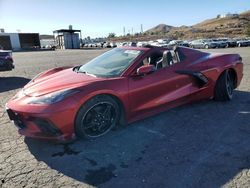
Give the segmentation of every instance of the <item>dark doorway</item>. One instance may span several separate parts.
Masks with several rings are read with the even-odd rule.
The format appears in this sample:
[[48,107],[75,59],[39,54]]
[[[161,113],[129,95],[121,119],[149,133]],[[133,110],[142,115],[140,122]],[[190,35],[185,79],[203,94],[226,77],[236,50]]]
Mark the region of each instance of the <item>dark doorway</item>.
[[40,43],[39,34],[37,33],[19,33],[19,37],[21,48],[25,49],[26,48],[40,48]]
[[11,39],[10,41],[10,36],[0,36],[0,47],[1,47],[5,50],[12,50]]

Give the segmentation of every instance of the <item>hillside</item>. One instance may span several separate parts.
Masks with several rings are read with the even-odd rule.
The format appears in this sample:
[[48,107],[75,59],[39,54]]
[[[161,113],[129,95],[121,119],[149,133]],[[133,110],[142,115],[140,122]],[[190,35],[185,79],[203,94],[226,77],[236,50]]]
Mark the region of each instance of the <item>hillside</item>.
[[146,33],[166,33],[168,32],[173,28],[175,27],[168,25],[164,24],[160,24],[146,31]]
[[240,14],[240,15],[249,19],[250,19],[250,10],[245,12],[244,12]]
[[175,27],[164,24],[160,24],[146,31],[142,35],[131,37],[121,37],[116,40],[133,40],[135,41],[152,40],[160,38],[183,39],[209,38],[222,37],[246,37],[247,27],[250,27],[250,10],[245,12],[244,12],[235,17],[218,18],[214,18],[203,21],[192,26],[187,26]]

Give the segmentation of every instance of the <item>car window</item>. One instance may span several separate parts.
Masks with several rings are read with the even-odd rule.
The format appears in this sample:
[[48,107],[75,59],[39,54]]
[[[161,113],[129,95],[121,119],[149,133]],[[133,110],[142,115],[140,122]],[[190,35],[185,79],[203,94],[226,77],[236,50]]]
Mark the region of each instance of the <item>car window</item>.
[[143,52],[139,50],[135,50],[119,48],[115,48],[115,49],[109,51],[83,65],[79,68],[79,72],[83,72],[100,77],[113,77],[121,75],[121,74],[137,57],[143,53]]
[[[178,49],[176,50],[163,50],[152,53],[143,59],[143,61],[139,64],[135,70],[136,73],[137,68],[138,68],[144,65],[150,65],[148,64],[154,65],[156,71],[161,69],[170,67],[176,64],[177,63],[182,62],[185,58],[184,54],[182,54]],[[163,57],[163,53],[167,53],[165,55],[165,57]]]
[[11,54],[8,52],[0,52],[0,57],[10,56],[9,55]]

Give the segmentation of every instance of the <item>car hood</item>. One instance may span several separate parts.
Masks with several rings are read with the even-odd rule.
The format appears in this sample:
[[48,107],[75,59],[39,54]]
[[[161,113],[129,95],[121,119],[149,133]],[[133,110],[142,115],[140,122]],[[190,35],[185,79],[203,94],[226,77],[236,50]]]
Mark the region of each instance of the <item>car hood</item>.
[[23,89],[24,94],[28,96],[32,96],[35,97],[66,89],[71,89],[80,87],[102,79],[103,78],[99,78],[84,74],[85,73],[78,73],[72,70],[72,68],[68,68],[55,73],[43,76],[43,75],[29,82]]

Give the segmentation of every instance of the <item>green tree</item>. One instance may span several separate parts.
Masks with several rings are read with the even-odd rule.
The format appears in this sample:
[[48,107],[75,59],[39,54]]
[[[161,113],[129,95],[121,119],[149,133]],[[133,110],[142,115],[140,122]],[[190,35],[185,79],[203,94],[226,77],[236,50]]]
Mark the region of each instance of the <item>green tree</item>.
[[141,33],[135,33],[134,35],[138,37],[140,34]]
[[108,38],[113,38],[117,35],[115,33],[109,33]]

